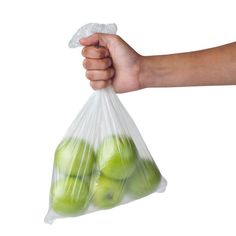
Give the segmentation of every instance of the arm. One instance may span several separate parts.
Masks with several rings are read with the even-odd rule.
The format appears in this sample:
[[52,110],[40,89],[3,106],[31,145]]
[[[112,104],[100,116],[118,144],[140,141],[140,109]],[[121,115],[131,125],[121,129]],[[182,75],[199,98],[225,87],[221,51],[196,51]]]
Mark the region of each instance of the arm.
[[199,51],[167,55],[149,56],[141,56],[136,52],[124,41],[119,36],[104,34],[95,34],[87,38],[81,40],[81,44],[85,46],[82,53],[85,58],[84,62],[84,66],[87,71],[86,76],[91,82],[91,86],[95,89],[99,89],[107,86],[111,82],[116,92],[122,93],[150,87],[162,87],[185,86],[220,85],[236,85],[236,42],[222,46]]
[[143,83],[143,87],[158,87],[181,86],[191,86],[214,85],[236,85],[236,43],[232,43],[226,45],[209,49],[199,51],[175,54],[171,55],[155,56],[143,57],[141,65],[141,71],[140,76]]

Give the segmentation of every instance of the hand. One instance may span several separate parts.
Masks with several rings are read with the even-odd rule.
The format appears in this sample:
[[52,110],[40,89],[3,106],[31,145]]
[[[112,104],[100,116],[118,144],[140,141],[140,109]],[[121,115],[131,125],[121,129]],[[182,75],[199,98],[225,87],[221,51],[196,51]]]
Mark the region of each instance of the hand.
[[90,81],[92,88],[97,89],[105,88],[110,84],[112,84],[114,89],[117,93],[121,93],[138,90],[142,88],[142,84],[139,78],[140,70],[141,59],[142,57],[136,52],[122,39],[118,36],[109,34],[96,33],[86,38],[81,39],[80,43],[85,46],[82,51],[82,54],[85,58],[83,65],[86,70],[86,76]]

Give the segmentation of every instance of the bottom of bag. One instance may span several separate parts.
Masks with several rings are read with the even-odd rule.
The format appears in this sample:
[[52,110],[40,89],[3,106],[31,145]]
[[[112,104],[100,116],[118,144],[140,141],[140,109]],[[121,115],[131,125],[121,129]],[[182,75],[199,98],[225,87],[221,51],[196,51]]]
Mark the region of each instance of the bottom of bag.
[[134,201],[147,196],[154,193],[161,193],[165,191],[167,186],[167,182],[165,178],[161,176],[161,180],[159,184],[157,189],[154,192],[142,197],[136,198],[132,197],[127,194],[120,203],[116,206],[108,208],[101,209],[96,207],[91,204],[89,205],[87,209],[79,214],[73,215],[62,215],[55,212],[52,208],[53,207],[49,207],[49,209],[44,219],[44,222],[48,224],[51,224],[57,219],[72,217],[76,217],[91,213],[96,211],[103,210],[108,210],[112,208],[116,207],[120,205],[126,204],[132,201]]

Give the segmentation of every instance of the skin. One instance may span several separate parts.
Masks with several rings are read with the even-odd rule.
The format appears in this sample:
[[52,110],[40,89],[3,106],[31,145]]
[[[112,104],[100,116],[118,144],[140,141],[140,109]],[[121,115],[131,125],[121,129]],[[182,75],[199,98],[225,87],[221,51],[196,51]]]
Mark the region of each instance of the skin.
[[126,43],[123,39],[116,35],[96,33],[87,38],[81,39],[80,42],[84,47],[81,54],[85,57],[83,65],[86,70],[86,76],[90,81],[92,88],[97,89],[104,88],[112,83],[114,90],[118,93],[128,92],[151,87],[165,87],[188,86],[224,85],[236,85],[236,42],[213,48],[197,51],[167,55],[143,56],[139,54]]

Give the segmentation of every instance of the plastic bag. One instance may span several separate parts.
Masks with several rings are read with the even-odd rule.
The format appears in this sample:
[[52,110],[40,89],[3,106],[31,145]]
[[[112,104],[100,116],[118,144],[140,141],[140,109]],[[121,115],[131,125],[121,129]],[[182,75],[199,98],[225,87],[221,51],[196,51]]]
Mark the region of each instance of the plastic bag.
[[[94,92],[77,116],[69,128],[64,137],[56,149],[55,154],[53,172],[50,192],[49,209],[44,221],[51,224],[56,218],[77,216],[101,209],[108,209],[148,195],[156,191],[160,192],[164,191],[167,183],[160,172],[145,144],[135,124],[111,87]],[[82,27],[74,36],[69,44],[70,48],[79,46],[79,39],[90,35],[96,32],[108,33],[115,34],[117,29],[115,24],[104,25],[94,24],[89,24]]]

